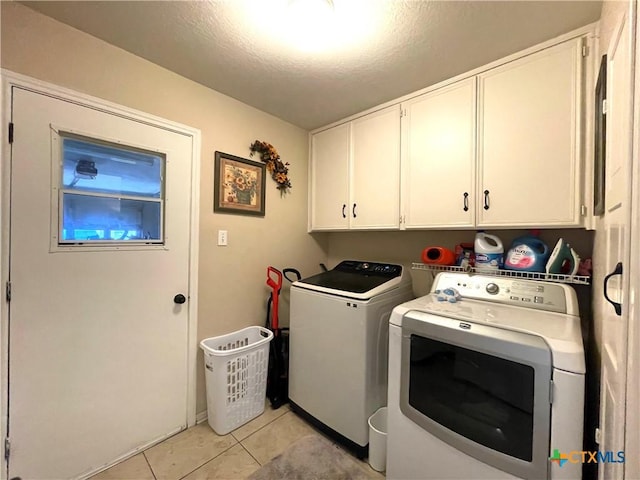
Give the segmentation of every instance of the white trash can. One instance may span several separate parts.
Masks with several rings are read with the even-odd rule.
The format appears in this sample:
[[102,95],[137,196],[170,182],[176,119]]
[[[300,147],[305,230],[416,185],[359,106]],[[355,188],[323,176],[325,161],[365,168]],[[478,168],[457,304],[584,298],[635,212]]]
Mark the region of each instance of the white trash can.
[[375,470],[381,472],[386,470],[387,415],[387,407],[382,407],[368,418],[369,432],[369,449],[368,460],[371,467]]

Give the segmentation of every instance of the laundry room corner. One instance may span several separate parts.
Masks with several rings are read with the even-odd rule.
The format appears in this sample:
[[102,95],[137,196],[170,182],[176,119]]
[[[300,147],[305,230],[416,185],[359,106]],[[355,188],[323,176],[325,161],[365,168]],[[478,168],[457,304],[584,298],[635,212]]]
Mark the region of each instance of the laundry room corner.
[[329,478],[492,480],[639,480],[640,294],[640,0],[455,1],[245,0],[169,1],[0,0],[0,286],[0,442],[0,480],[51,478],[84,480],[308,477]]

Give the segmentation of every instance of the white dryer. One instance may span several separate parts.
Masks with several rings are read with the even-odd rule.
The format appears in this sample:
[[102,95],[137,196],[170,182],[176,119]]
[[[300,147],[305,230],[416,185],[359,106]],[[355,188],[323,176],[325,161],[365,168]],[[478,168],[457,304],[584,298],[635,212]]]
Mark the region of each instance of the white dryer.
[[386,405],[387,377],[388,322],[393,307],[414,297],[410,275],[402,265],[348,260],[340,263],[333,269],[293,283],[290,299],[289,392],[290,405],[294,411],[340,442],[362,458],[367,455],[368,437],[368,418],[380,407]]
[[[435,280],[430,294],[396,307],[390,319],[387,473],[389,479],[580,479],[582,464],[556,461],[560,455],[582,450],[585,360],[575,291],[567,285],[502,277],[448,273],[440,273]],[[463,297],[457,302],[439,301],[436,291],[454,287]]]

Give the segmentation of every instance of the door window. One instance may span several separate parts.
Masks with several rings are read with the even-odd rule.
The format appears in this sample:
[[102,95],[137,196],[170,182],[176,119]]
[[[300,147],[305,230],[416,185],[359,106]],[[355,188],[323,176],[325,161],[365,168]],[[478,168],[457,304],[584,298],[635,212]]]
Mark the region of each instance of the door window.
[[61,160],[59,164],[59,174],[58,245],[112,244],[122,242],[129,244],[164,244],[163,220],[164,208],[164,175],[166,158],[164,154],[67,133],[59,133]]

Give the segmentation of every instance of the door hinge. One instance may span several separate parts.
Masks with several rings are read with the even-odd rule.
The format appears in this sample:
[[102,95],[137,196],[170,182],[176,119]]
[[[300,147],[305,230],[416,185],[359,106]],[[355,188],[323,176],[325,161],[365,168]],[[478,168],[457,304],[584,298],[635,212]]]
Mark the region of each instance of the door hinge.
[[602,104],[602,114],[605,115],[607,114],[607,108],[608,104],[607,103],[607,99],[603,99]]
[[5,440],[4,448],[5,452],[4,453],[5,460],[6,462],[9,458],[10,454],[10,441],[8,437],[6,437]]
[[6,283],[6,301],[9,302],[11,301],[11,283],[12,282],[8,281]]
[[586,216],[587,214],[587,209],[586,205],[581,205],[581,214],[582,216]]
[[584,57],[588,56],[588,47],[585,45],[583,45],[582,48],[582,57]]
[[14,123],[12,122],[10,122],[8,126],[8,141],[11,145],[13,143],[14,133]]

